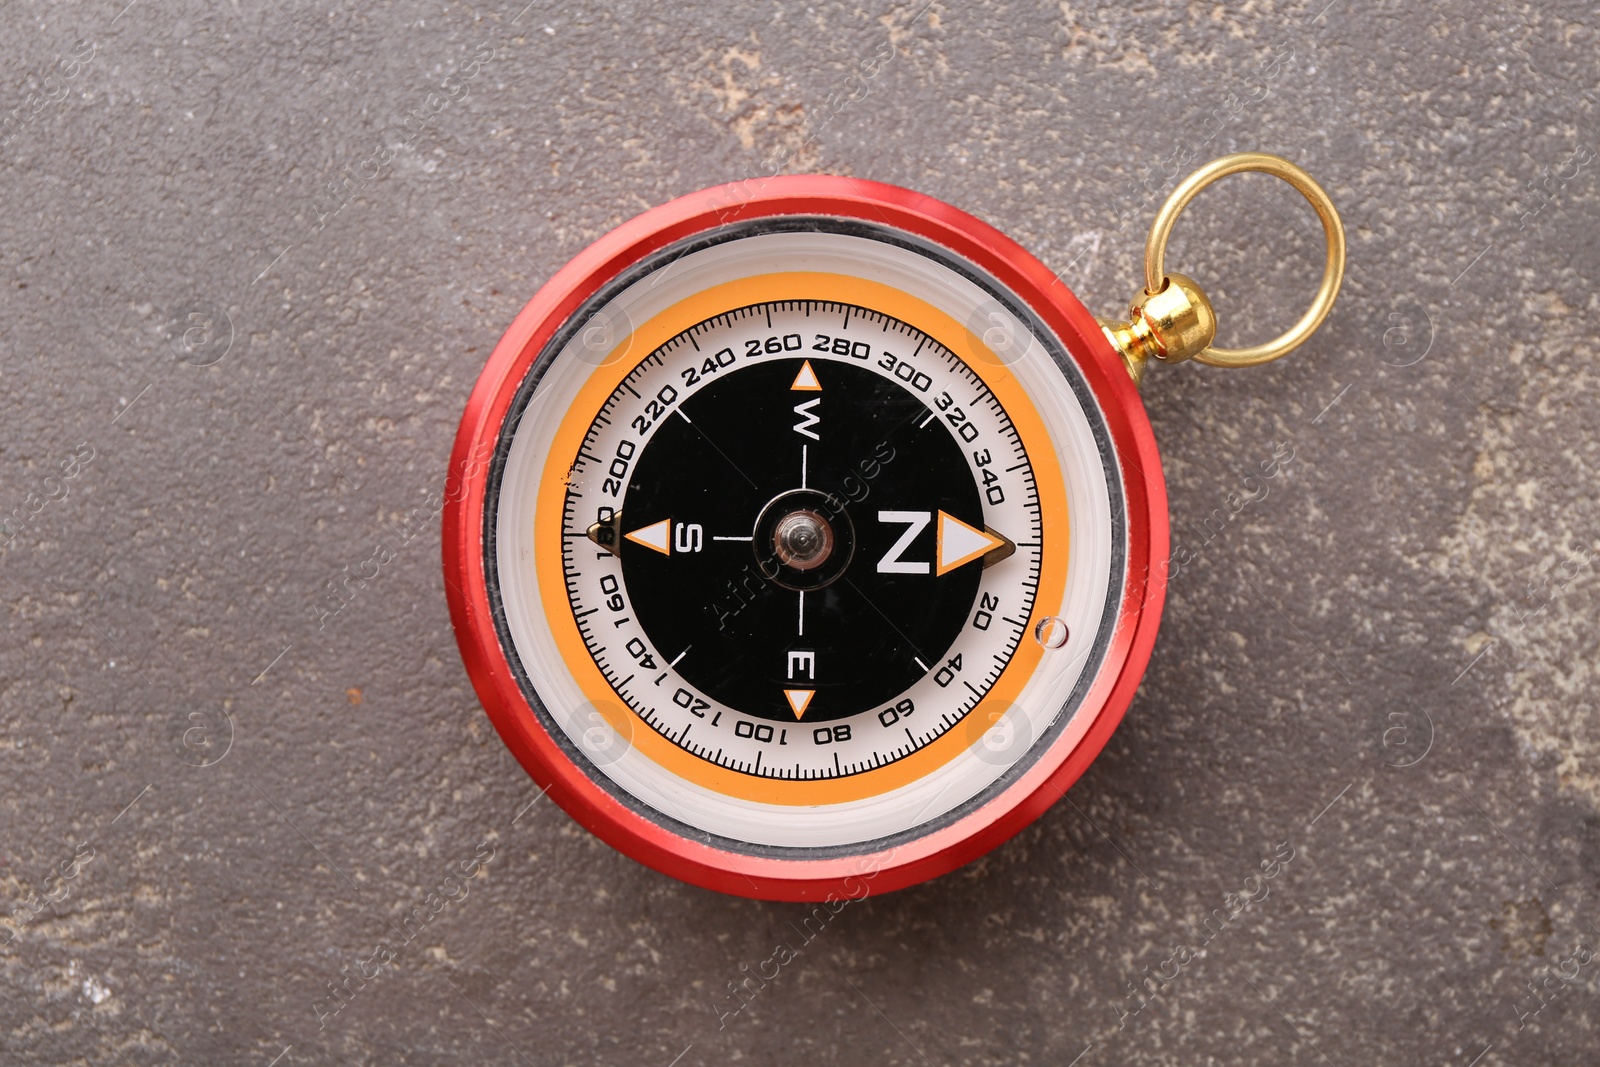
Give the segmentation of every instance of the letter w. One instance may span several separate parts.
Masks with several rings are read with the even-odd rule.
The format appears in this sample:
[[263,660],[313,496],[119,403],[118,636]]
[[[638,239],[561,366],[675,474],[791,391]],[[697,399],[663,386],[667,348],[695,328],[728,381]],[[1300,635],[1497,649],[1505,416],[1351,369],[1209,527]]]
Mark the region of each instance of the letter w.
[[814,440],[820,440],[819,435],[808,428],[820,423],[820,417],[813,413],[813,409],[820,403],[822,398],[818,397],[797,405],[792,410],[803,419],[794,428],[795,432],[805,435]]

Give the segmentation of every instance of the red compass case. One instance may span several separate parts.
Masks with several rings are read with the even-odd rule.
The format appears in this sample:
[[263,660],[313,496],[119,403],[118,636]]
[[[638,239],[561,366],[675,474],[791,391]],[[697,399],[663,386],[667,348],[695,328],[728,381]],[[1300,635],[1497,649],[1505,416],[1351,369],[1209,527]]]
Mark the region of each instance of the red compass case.
[[955,869],[1008,839],[1060,798],[1099,753],[1129,705],[1150,656],[1164,598],[1169,522],[1159,454],[1134,381],[1107,333],[1055,274],[1001,232],[936,199],[893,186],[838,177],[788,176],[697,192],[641,214],[590,245],[540,289],[500,340],[471,394],[452,453],[442,554],[452,621],[474,688],[502,738],[535,781],[588,829],[627,855],[676,878],[723,892],[770,899],[847,899],[904,887]]

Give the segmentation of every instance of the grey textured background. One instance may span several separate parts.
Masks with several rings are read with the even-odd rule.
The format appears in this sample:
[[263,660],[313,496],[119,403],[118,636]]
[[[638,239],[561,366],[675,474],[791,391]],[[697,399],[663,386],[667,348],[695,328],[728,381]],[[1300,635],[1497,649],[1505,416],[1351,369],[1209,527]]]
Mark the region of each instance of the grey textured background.
[[[1595,362],[1600,16],[1593,4],[1162,4],[621,3],[608,6],[266,0],[18,1],[4,8],[0,246],[4,638],[0,662],[0,1056],[5,1064],[587,1063],[1514,1064],[1592,1064],[1600,1037],[1600,879],[1597,646],[1600,408]],[[839,172],[917,187],[996,223],[1052,263],[1096,311],[1118,311],[1136,286],[1143,233],[1159,200],[1195,162],[1243,148],[1287,154],[1326,183],[1350,230],[1350,274],[1335,314],[1310,346],[1280,364],[1247,372],[1155,367],[1144,394],[1166,461],[1174,522],[1199,555],[1175,580],[1153,666],[1124,726],[1069,799],[989,858],[934,883],[850,906],[737,1016],[716,1008],[806,912],[687,888],[616,855],[538,795],[478,709],[448,627],[432,510],[463,401],[496,338],[543,279],[615,223],[679,193],[772,169]],[[1297,316],[1320,268],[1320,232],[1292,190],[1256,177],[1231,179],[1193,206],[1168,261],[1212,288],[1229,342],[1261,337]],[[337,1015],[317,1004],[455,866],[490,848],[480,876]],[[1144,1008],[1131,992],[1284,842],[1295,859]],[[493,56],[380,174],[328,192],[484,43]],[[317,625],[327,583],[360,566],[413,510],[420,530],[338,616]],[[1193,530],[1281,443],[1296,455],[1286,474],[1207,542]]]

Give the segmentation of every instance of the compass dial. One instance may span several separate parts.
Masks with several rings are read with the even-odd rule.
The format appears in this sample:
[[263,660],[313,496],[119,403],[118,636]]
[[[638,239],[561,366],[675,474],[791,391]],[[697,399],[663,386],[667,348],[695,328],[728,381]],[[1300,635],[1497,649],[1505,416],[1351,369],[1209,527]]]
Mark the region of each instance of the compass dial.
[[739,307],[696,324],[647,355],[613,390],[592,421],[578,454],[563,521],[568,600],[587,649],[613,689],[643,722],[688,753],[742,773],[783,780],[850,776],[910,755],[956,726],[986,695],[1024,636],[1038,584],[1041,522],[1038,495],[1024,443],[999,400],[970,366],[928,334],[883,312],[848,304],[800,299]]
[[501,735],[555,799],[633,857],[710,887],[762,896],[819,897],[855,871],[901,886],[950,868],[1002,840],[1054,801],[1104,742],[1136,684],[1161,587],[1148,571],[1151,548],[1165,550],[1159,468],[1132,385],[1090,317],[1026,254],[970,218],[903,191],[840,179],[780,179],[745,200],[664,206],[599,242],[549,283],[503,339],[469,404],[454,462],[459,488],[446,513],[446,580],[465,660]]

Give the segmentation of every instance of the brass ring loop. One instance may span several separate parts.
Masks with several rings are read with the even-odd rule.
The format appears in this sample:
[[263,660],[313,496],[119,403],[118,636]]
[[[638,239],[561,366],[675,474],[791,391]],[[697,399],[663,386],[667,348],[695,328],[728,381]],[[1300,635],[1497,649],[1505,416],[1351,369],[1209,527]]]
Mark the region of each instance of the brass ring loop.
[[1345,238],[1341,220],[1327,193],[1306,172],[1289,161],[1270,154],[1250,152],[1221,157],[1196,171],[1177,187],[1158,212],[1147,239],[1145,251],[1145,289],[1150,295],[1160,291],[1166,283],[1164,260],[1167,241],[1178,215],[1200,191],[1227,175],[1250,171],[1269,174],[1288,182],[1308,200],[1322,222],[1327,244],[1326,265],[1316,298],[1309,309],[1292,328],[1272,342],[1241,349],[1227,349],[1211,346],[1193,358],[1211,366],[1242,367],[1265,363],[1280,358],[1307,340],[1329,314],[1341,286],[1345,260]]

